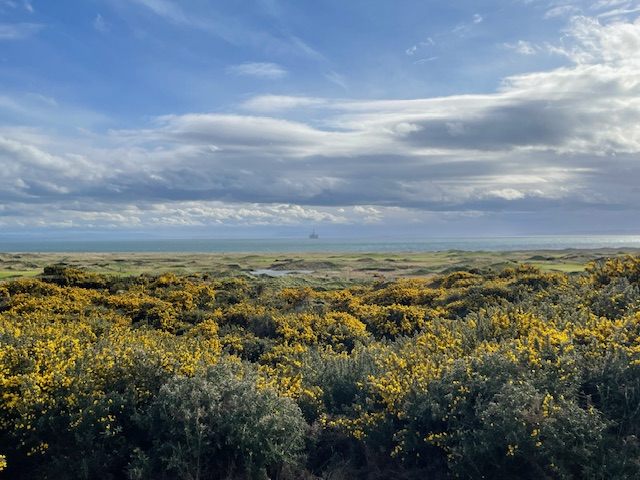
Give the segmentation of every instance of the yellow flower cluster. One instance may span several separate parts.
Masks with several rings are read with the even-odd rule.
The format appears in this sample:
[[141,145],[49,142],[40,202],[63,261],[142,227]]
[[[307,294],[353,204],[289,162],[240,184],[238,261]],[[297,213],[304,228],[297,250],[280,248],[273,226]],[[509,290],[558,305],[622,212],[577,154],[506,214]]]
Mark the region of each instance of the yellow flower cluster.
[[[89,289],[70,286],[62,287],[37,280],[27,280],[0,285],[5,303],[0,319],[0,429],[13,432],[18,437],[34,429],[34,423],[53,406],[60,407],[60,402],[71,410],[77,405],[80,392],[97,398],[104,395],[110,385],[128,383],[135,384],[142,365],[153,365],[166,372],[192,375],[198,370],[217,361],[221,351],[215,320],[206,320],[193,327],[190,335],[175,335],[176,329],[167,326],[180,324],[180,316],[198,308],[194,297],[213,297],[210,287],[183,283],[183,288],[164,293],[174,303],[140,291],[112,294],[108,290]],[[47,451],[43,443],[30,447],[29,456]],[[151,391],[141,389],[138,393],[141,397],[153,395]],[[156,318],[152,328],[145,322],[150,318]]]
[[[243,279],[212,281],[168,274],[125,281],[74,272],[49,271],[51,278],[0,283],[0,434],[17,442],[13,455],[45,456],[51,445],[35,436],[39,420],[55,407],[74,419],[66,428],[79,428],[85,413],[91,413],[102,436],[119,435],[119,416],[125,406],[111,405],[111,393],[131,392],[134,401],[143,404],[155,396],[162,380],[172,375],[198,375],[224,355],[255,364],[260,389],[270,388],[297,401],[309,419],[365,443],[391,430],[388,452],[395,458],[406,458],[424,447],[442,449],[449,458],[462,458],[451,446],[455,436],[451,425],[465,425],[462,416],[478,394],[475,384],[489,385],[500,376],[510,376],[499,388],[528,388],[525,378],[542,378],[551,383],[534,386],[541,392],[534,405],[523,403],[528,416],[516,420],[534,450],[545,450],[550,430],[540,425],[550,419],[556,421],[570,402],[555,390],[574,381],[579,370],[619,357],[627,368],[640,367],[640,316],[629,289],[609,296],[607,288],[640,281],[640,259],[632,257],[591,265],[586,275],[573,279],[561,274],[545,274],[527,266],[487,274],[459,272],[428,279],[414,279],[333,290],[255,286]],[[523,455],[528,445],[505,438],[498,451],[508,460]],[[425,404],[419,412],[429,412],[428,423],[407,406],[430,394],[439,401]],[[610,314],[606,307],[613,296],[617,304]],[[0,454],[0,470],[7,468],[7,458]],[[595,408],[584,406],[591,416],[597,417]],[[494,420],[487,420],[487,428],[497,428]]]

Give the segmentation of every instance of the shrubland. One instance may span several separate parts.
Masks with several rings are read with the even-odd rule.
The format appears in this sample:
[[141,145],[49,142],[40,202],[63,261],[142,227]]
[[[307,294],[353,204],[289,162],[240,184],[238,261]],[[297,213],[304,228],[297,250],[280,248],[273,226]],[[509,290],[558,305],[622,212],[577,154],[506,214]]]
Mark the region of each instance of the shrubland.
[[168,274],[113,277],[57,265],[46,268],[39,278],[0,283],[0,476],[7,478],[91,479],[364,478],[640,478],[640,256],[595,261],[581,274],[544,273],[529,265],[499,270],[462,270],[431,277],[364,283],[347,288],[289,287],[265,280]]

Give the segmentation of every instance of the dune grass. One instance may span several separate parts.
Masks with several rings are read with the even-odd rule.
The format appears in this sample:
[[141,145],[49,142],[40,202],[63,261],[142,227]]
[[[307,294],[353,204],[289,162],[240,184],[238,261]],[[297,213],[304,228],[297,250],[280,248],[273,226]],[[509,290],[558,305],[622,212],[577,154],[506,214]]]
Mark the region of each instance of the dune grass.
[[45,266],[60,263],[97,272],[119,276],[172,272],[186,275],[197,274],[221,277],[251,275],[251,271],[259,269],[310,271],[304,274],[295,274],[270,281],[284,283],[323,285],[327,288],[346,284],[409,277],[428,276],[444,272],[467,269],[490,269],[498,270],[524,263],[532,264],[543,271],[553,271],[571,273],[583,271],[587,263],[600,258],[636,253],[634,249],[605,249],[585,250],[572,249],[564,250],[501,252],[479,251],[475,252],[454,250],[450,251],[411,253],[400,252],[396,253],[279,253],[267,254],[229,253],[220,254],[168,253],[8,253],[0,254],[0,280],[37,276]]

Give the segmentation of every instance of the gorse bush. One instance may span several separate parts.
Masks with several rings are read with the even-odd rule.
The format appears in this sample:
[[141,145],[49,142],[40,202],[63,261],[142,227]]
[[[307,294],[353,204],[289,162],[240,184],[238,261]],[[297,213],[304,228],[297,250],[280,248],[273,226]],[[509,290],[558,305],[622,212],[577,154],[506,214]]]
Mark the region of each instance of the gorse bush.
[[169,274],[115,278],[58,265],[46,268],[41,278],[0,283],[0,478],[48,479],[426,478],[640,478],[640,258],[626,257],[595,262],[581,275],[549,274],[526,265],[497,271],[454,271],[430,278],[380,282],[334,290],[277,287],[278,283],[240,278],[219,279]]
[[191,377],[182,376],[174,377],[161,387],[157,396],[141,420],[149,436],[149,448],[136,451],[136,459],[130,467],[131,476],[141,478],[183,478],[187,479],[249,477],[254,478],[266,478],[268,472],[277,473],[287,464],[297,464],[303,446],[306,425],[299,408],[291,399],[279,396],[270,389],[258,389],[255,374],[252,370],[231,362],[220,362],[200,375]]

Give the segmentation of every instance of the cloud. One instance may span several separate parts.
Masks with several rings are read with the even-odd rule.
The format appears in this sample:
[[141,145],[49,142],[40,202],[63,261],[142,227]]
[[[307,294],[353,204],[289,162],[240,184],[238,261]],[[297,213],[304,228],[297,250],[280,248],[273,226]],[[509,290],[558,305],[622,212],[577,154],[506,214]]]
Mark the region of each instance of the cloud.
[[127,204],[116,205],[96,203],[89,206],[71,202],[65,204],[55,213],[36,209],[28,203],[18,203],[9,211],[0,210],[0,225],[6,228],[20,226],[36,227],[43,225],[56,228],[104,228],[108,229],[170,227],[198,227],[224,225],[229,226],[280,226],[323,223],[328,224],[342,224],[347,222],[349,217],[353,219],[363,216],[356,213],[349,215],[328,209],[307,208],[297,205],[281,204],[269,205],[224,203],[220,202],[187,202]]
[[413,45],[405,50],[405,54],[409,56],[413,56],[414,55],[420,50],[424,48],[430,47],[435,45],[437,43],[430,37],[428,37],[425,41],[418,42],[418,43]]
[[312,97],[296,96],[272,95],[260,95],[249,99],[242,104],[242,109],[260,112],[275,112],[322,105],[326,103],[325,99]]
[[471,19],[471,23],[463,22],[456,25],[451,31],[451,33],[462,38],[471,32],[474,26],[478,25],[484,21],[484,17],[476,12]]
[[530,42],[522,40],[520,40],[514,43],[504,43],[503,45],[505,48],[513,50],[520,54],[525,55],[535,55],[540,51],[540,47]]
[[415,61],[413,63],[417,65],[431,62],[439,59],[439,57],[437,56],[431,56],[433,57],[422,58]]
[[522,191],[511,188],[503,188],[505,189],[493,190],[486,193],[490,197],[494,197],[501,198],[507,200],[516,200],[521,199],[525,197],[525,195]]
[[[397,100],[363,100],[284,95],[258,95],[240,104],[240,113],[192,113],[161,116],[139,128],[96,133],[85,139],[48,136],[46,132],[0,126],[0,221],[1,225],[69,223],[73,225],[124,225],[129,217],[135,225],[304,225],[312,223],[375,225],[390,222],[471,222],[470,218],[542,218],[545,213],[589,221],[588,212],[625,212],[630,219],[640,207],[638,197],[640,138],[640,22],[619,21],[604,23],[594,18],[576,17],[568,25],[566,38],[552,46],[567,62],[559,68],[507,77],[494,93]],[[0,106],[14,111],[21,106],[14,98],[0,97]],[[624,214],[605,216],[622,222]]]
[[58,107],[59,105],[56,99],[55,98],[40,94],[41,93],[35,93],[31,92],[26,95],[27,97],[35,100],[49,107]]
[[179,5],[169,0],[128,0],[134,3],[147,8],[157,15],[177,23],[192,23]]
[[26,12],[30,13],[34,13],[34,9],[30,0],[23,0],[22,2],[11,0],[0,0],[0,7],[5,7],[13,9],[17,9],[21,6]]
[[613,18],[614,19],[622,19],[626,17],[631,14],[634,14],[640,12],[640,7],[633,7],[635,8],[620,9],[616,9],[604,12],[598,15],[598,18],[603,19]]
[[285,77],[288,73],[286,69],[276,63],[266,62],[249,62],[227,67],[227,72],[234,75],[247,76],[270,79],[279,79]]
[[617,21],[603,25],[596,19],[582,16],[572,18],[570,30],[571,34],[566,43],[551,49],[555,53],[561,54],[578,64],[607,65],[611,67],[636,67],[640,61],[640,18],[633,22]]
[[356,214],[360,214],[363,218],[364,223],[378,223],[382,221],[384,217],[383,211],[378,208],[370,206],[357,206],[352,209]]
[[554,6],[548,9],[545,13],[544,18],[548,19],[553,18],[570,16],[571,15],[575,15],[581,12],[580,8],[574,5],[567,4],[565,5]]
[[29,38],[35,35],[43,29],[43,25],[34,23],[17,23],[9,24],[5,23],[0,25],[0,40],[21,40]]
[[110,29],[109,25],[108,25],[101,14],[97,14],[93,22],[93,26],[95,30],[101,33],[107,33]]
[[62,130],[90,128],[108,123],[109,119],[104,114],[83,108],[65,104],[60,104],[56,98],[37,92],[25,92],[7,91],[5,95],[0,94],[0,112],[4,119],[4,125],[16,124],[23,125],[31,125],[36,124],[43,128],[49,128],[53,127]]
[[592,9],[597,10],[613,8],[616,8],[624,5],[628,5],[630,3],[629,0],[599,0],[592,3]]
[[593,3],[591,6],[591,10],[596,11],[597,18],[607,20],[625,20],[632,14],[640,12],[640,6],[636,1],[630,0],[604,0]]
[[279,32],[273,32],[248,24],[237,16],[224,14],[222,7],[215,6],[208,2],[180,2],[173,0],[106,0],[121,11],[123,15],[134,16],[141,12],[148,12],[164,20],[182,28],[197,30],[216,37],[233,46],[252,47],[273,55],[293,55],[312,59],[318,61],[324,60],[323,55],[302,39],[285,31]]
[[343,75],[338,73],[334,71],[330,71],[323,76],[330,82],[340,87],[347,91],[348,87],[347,79]]

